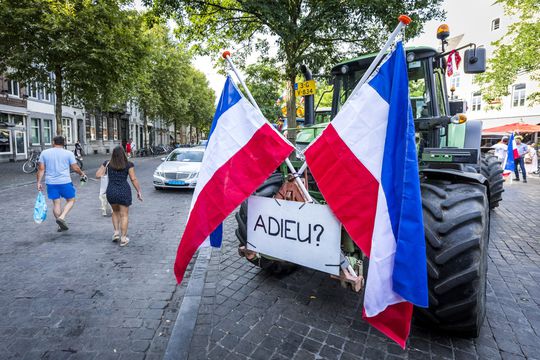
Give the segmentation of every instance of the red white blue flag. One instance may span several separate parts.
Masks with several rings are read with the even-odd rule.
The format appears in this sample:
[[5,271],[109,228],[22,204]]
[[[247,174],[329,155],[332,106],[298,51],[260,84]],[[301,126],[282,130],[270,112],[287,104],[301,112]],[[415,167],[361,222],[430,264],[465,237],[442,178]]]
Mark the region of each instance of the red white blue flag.
[[369,81],[354,90],[351,96],[336,117],[315,141],[305,151],[305,158],[322,194],[330,207],[355,242],[369,258],[369,265],[365,291],[363,316],[369,323],[404,347],[409,334],[413,305],[428,307],[427,272],[426,254],[414,126],[409,97],[406,59],[402,43],[398,41],[393,52],[389,54]]
[[177,281],[181,282],[188,264],[199,246],[213,233],[211,241],[214,246],[220,246],[221,222],[247,198],[284,161],[293,150],[293,146],[266,121],[260,112],[256,109],[243,97],[230,77],[228,76],[216,110],[193,198],[187,224],[178,248],[174,269]]
[[512,172],[515,171],[515,167],[514,160],[518,158],[519,158],[519,154],[514,136],[516,134],[512,133],[508,143],[507,152],[507,156],[505,160],[506,164],[505,162],[504,170]]

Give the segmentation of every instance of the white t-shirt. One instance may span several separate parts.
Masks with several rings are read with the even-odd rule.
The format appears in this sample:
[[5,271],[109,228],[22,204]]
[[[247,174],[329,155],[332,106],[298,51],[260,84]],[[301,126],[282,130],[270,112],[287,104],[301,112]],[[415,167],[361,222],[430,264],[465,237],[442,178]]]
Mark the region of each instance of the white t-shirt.
[[499,160],[504,161],[505,158],[507,153],[507,148],[508,146],[500,142],[492,146],[493,149],[495,149],[495,155]]

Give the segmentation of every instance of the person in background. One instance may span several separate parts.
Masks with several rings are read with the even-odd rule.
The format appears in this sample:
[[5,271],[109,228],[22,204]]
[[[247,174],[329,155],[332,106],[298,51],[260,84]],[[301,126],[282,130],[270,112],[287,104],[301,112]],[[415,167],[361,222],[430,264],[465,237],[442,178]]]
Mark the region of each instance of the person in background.
[[137,148],[135,141],[132,139],[130,139],[131,151],[131,157],[135,157],[136,152]]
[[108,184],[106,192],[107,200],[112,208],[112,220],[114,231],[112,238],[113,242],[120,241],[120,246],[126,246],[130,241],[127,235],[129,218],[129,207],[132,203],[132,199],[131,188],[127,181],[128,175],[137,192],[137,198],[141,201],[143,200],[140,186],[136,177],[133,163],[129,161],[125,152],[121,146],[117,146],[113,150],[110,161],[105,161],[98,170],[96,174],[96,178],[101,178],[107,171],[108,175]]
[[529,141],[527,144],[528,148],[528,152],[526,155],[526,159],[525,164],[528,169],[527,173],[532,174],[537,174],[538,172],[538,158],[537,149],[533,141]]
[[79,140],[77,140],[75,144],[75,148],[74,153],[76,158],[78,158],[82,160],[83,150]]
[[515,174],[516,178],[513,180],[518,181],[520,181],[518,168],[518,164],[520,166],[522,175],[523,177],[523,182],[525,183],[527,182],[526,177],[526,172],[524,160],[524,156],[528,153],[528,147],[526,144],[522,143],[522,136],[516,136],[515,138],[516,144],[516,148],[518,152],[518,158],[514,159],[515,168],[514,169]]
[[[81,176],[81,181],[85,180],[86,176],[77,164],[74,153],[64,149],[65,141],[62,136],[57,136],[53,138],[53,147],[45,150],[40,154],[37,176],[37,190],[42,192],[43,188],[42,180],[44,176],[47,189],[47,197],[53,201],[53,213],[59,227],[58,231],[65,231],[69,229],[66,220],[67,215],[74,205],[76,196],[76,191],[72,183],[70,172],[70,168]],[[62,209],[61,198],[67,200],[65,205]]]
[[492,146],[492,147],[495,151],[495,157],[496,155],[503,165],[507,155],[508,141],[509,140],[508,136],[503,136],[500,142],[499,142]]
[[126,144],[126,153],[128,158],[131,158],[132,156],[132,139],[130,138]]

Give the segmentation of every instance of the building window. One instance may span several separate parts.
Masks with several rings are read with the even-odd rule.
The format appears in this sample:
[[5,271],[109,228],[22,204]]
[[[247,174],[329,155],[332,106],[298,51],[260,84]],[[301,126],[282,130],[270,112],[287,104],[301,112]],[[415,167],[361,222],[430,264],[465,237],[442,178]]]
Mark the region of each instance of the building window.
[[108,128],[107,119],[104,115],[102,118],[102,134],[103,140],[108,140]]
[[37,85],[34,81],[34,83],[29,84],[29,97],[34,99],[38,99],[38,90]]
[[526,88],[525,84],[516,84],[518,85],[514,85],[513,89],[512,98],[512,106],[515,107],[520,107],[525,105],[526,92]]
[[23,126],[25,125],[24,118],[22,115],[11,115],[12,122],[17,126]]
[[455,75],[451,77],[451,87],[458,88],[460,85],[460,76],[459,74],[455,74]]
[[19,83],[15,81],[11,80],[8,80],[8,94],[19,97]]
[[64,136],[67,144],[73,143],[72,142],[72,119],[70,118],[62,118],[62,136]]
[[44,119],[43,122],[43,140],[45,145],[51,145],[52,133],[52,119]]
[[114,119],[113,117],[113,136],[114,140],[118,140],[118,119]]
[[500,26],[500,18],[495,18],[497,19],[492,20],[491,29],[493,31],[498,30]]
[[42,99],[47,102],[50,102],[50,94],[48,90],[44,87],[42,89],[43,94]]
[[9,154],[12,152],[11,147],[11,131],[6,129],[0,129],[0,154]]
[[31,144],[34,145],[40,145],[40,119],[36,118],[31,118]]
[[472,111],[479,111],[481,108],[482,97],[480,92],[475,92],[477,93],[473,93],[472,100]]

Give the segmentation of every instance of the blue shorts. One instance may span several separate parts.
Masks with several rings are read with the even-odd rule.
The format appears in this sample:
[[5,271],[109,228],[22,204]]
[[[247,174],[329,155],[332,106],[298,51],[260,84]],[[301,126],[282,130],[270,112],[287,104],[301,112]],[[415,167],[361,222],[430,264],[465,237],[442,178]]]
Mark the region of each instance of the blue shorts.
[[75,198],[76,193],[76,189],[74,187],[72,183],[68,183],[64,184],[46,184],[47,188],[47,195],[49,199],[54,200],[61,198],[67,199],[66,200]]

